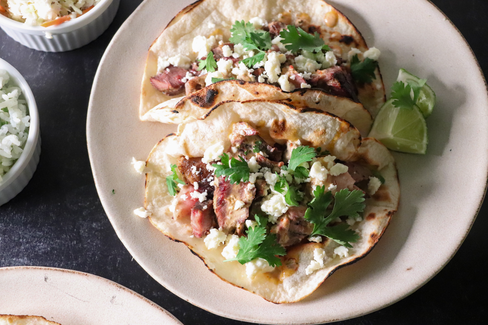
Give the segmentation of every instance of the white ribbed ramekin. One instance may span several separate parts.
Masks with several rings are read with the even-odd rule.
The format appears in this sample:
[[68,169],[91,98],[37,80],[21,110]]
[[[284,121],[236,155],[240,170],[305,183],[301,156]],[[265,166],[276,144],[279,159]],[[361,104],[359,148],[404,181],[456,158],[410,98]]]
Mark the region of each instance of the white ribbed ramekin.
[[0,182],[0,206],[12,199],[25,187],[32,177],[37,167],[39,161],[41,147],[39,116],[34,96],[26,81],[16,69],[4,60],[0,59],[0,69],[7,71],[10,76],[10,80],[14,81],[17,86],[21,88],[23,94],[26,100],[30,117],[30,125],[28,137],[23,152],[18,160],[14,164],[10,170],[5,174]]
[[[94,40],[104,32],[113,20],[117,11],[120,0],[103,0],[84,15],[56,26],[47,27],[35,26],[30,26],[25,24],[0,15],[0,27],[12,38],[23,45],[36,50],[48,52],[60,52],[72,50],[83,46]],[[45,36],[52,36],[52,39]]]

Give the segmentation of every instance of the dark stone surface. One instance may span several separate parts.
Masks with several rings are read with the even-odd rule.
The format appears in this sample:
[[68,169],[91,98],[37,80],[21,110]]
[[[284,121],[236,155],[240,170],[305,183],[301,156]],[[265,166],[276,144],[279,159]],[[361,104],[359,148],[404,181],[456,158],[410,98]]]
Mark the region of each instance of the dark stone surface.
[[[135,262],[117,237],[101,205],[94,184],[88,159],[85,130],[87,109],[91,86],[99,62],[106,47],[119,27],[141,1],[123,0],[114,22],[102,36],[87,46],[67,53],[45,53],[31,50],[15,42],[0,30],[0,57],[15,66],[29,82],[38,103],[41,119],[42,153],[38,169],[28,186],[14,199],[0,208],[0,267],[24,265],[48,266],[78,270],[98,275],[119,283],[139,293],[163,307],[186,324],[239,324],[243,323],[222,318],[195,307],[172,294],[156,282]],[[485,200],[479,215],[462,247],[444,269],[430,281],[410,296],[382,310],[339,324],[488,324],[488,311],[485,296],[488,291],[488,251],[485,244],[485,233],[488,229],[488,204]],[[433,1],[457,26],[473,49],[485,74],[488,70],[488,19],[488,0],[437,0]]]

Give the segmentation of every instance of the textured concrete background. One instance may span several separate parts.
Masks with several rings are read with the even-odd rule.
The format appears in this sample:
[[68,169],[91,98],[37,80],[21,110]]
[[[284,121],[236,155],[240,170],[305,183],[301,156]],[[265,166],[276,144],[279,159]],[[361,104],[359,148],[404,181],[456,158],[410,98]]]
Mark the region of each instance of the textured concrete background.
[[[98,275],[119,283],[141,294],[166,309],[185,324],[245,324],[217,316],[195,307],[172,294],[156,282],[135,262],[117,237],[100,203],[92,177],[86,145],[86,116],[91,86],[99,62],[105,49],[115,32],[141,1],[137,0],[122,0],[115,21],[101,37],[87,46],[67,53],[44,53],[28,49],[15,42],[0,29],[0,57],[15,66],[30,84],[36,98],[41,118],[42,153],[38,169],[28,186],[14,199],[0,208],[0,267],[24,265],[48,266],[78,270]],[[488,203],[486,199],[483,207],[468,237],[456,255],[440,273],[415,293],[395,304],[366,316],[338,323],[346,325],[384,324],[488,324],[488,310],[485,297],[488,290],[488,252],[485,239],[488,228]],[[465,37],[475,53],[485,74],[488,72],[488,19],[488,0],[434,0],[435,4],[451,19]]]

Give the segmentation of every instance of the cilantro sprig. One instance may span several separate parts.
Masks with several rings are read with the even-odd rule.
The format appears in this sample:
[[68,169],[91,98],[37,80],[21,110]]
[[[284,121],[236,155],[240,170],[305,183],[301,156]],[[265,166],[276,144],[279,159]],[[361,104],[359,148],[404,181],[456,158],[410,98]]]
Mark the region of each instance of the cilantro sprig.
[[176,164],[171,164],[171,168],[172,174],[166,177],[166,181],[168,189],[169,192],[171,196],[175,196],[177,192],[177,185],[176,183],[184,185],[186,183],[185,182],[181,180],[178,176],[176,169],[177,168]]
[[299,206],[299,200],[300,202],[303,198],[303,197],[298,190],[298,188],[289,184],[284,176],[278,176],[279,179],[274,186],[274,190],[281,194],[284,194],[285,201],[288,205],[293,206]]
[[265,51],[269,50],[272,45],[271,40],[271,36],[269,32],[262,30],[256,30],[253,24],[249,22],[245,23],[244,21],[236,21],[231,28],[231,33],[230,42],[237,44],[242,44],[244,48],[248,51],[254,50],[258,52],[254,56],[241,60],[248,68],[251,68],[258,63],[264,60],[265,56]]
[[332,202],[333,198],[331,191],[325,192],[325,186],[318,187],[314,190],[314,199],[309,203],[309,207],[305,213],[305,219],[314,224],[314,228],[310,236],[321,235],[329,238],[346,247],[352,247],[350,243],[358,240],[359,236],[353,230],[348,229],[348,225],[342,223],[328,228],[328,224],[335,219],[342,216],[354,217],[358,217],[360,212],[364,211],[365,206],[364,201],[364,193],[359,190],[355,190],[351,191],[347,189],[340,190],[335,195],[332,211],[327,212],[327,209]]
[[357,82],[362,83],[371,83],[373,79],[376,79],[375,70],[378,66],[378,62],[373,60],[369,58],[365,58],[362,62],[359,59],[357,54],[352,57],[350,66],[353,79]]
[[246,232],[248,237],[243,236],[239,238],[239,251],[236,257],[225,261],[232,261],[237,260],[240,264],[244,264],[258,258],[262,258],[266,260],[270,266],[277,266],[281,265],[281,261],[278,256],[282,256],[286,254],[285,248],[278,243],[276,234],[268,234],[266,228],[266,218],[259,218],[256,216],[255,218],[259,225],[249,228]]
[[217,67],[217,63],[215,59],[212,51],[210,51],[207,55],[206,59],[204,60],[200,60],[200,62],[197,70],[200,71],[204,69],[205,69],[209,72],[215,72]]
[[235,80],[237,79],[233,77],[229,78],[216,78],[212,77],[211,80],[212,83],[214,83],[226,80]]
[[212,164],[212,166],[216,168],[215,171],[215,175],[219,177],[224,176],[226,180],[233,184],[238,184],[242,181],[246,182],[249,181],[250,168],[247,163],[242,156],[239,156],[240,160],[234,158],[230,159],[228,155],[225,153],[221,156],[220,156],[222,164]]
[[419,96],[421,88],[424,86],[427,80],[421,78],[419,82],[412,81],[405,84],[404,82],[400,81],[395,82],[392,86],[392,92],[391,97],[393,100],[392,104],[399,108],[411,109],[415,106]]
[[305,162],[311,161],[318,154],[314,148],[306,146],[301,146],[293,149],[288,165],[288,169],[294,171],[294,176],[301,178],[307,178],[309,174],[308,170],[304,167],[299,165]]
[[330,47],[325,44],[323,40],[317,32],[314,33],[314,35],[308,33],[299,27],[298,28],[292,25],[288,25],[286,29],[285,29],[280,32],[280,36],[283,40],[282,41],[286,49],[291,51],[295,54],[301,50],[305,50],[311,52],[318,52],[323,50],[330,51]]

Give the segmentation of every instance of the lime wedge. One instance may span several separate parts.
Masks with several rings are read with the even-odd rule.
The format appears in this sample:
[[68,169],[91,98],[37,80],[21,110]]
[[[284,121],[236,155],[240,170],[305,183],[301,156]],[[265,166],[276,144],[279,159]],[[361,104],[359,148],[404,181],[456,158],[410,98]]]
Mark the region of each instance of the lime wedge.
[[388,148],[392,150],[409,153],[424,154],[428,143],[427,128],[425,119],[419,108],[415,106],[411,109],[402,109],[397,107],[392,104],[393,100],[389,99],[382,107],[377,115],[368,137],[373,137],[380,141]]
[[[433,109],[435,105],[436,99],[436,95],[432,88],[425,84],[420,90],[418,100],[417,98],[416,104],[419,108],[425,118],[431,115]],[[407,84],[411,82],[419,83],[420,78],[410,73],[404,69],[400,69],[397,81],[401,81]]]

